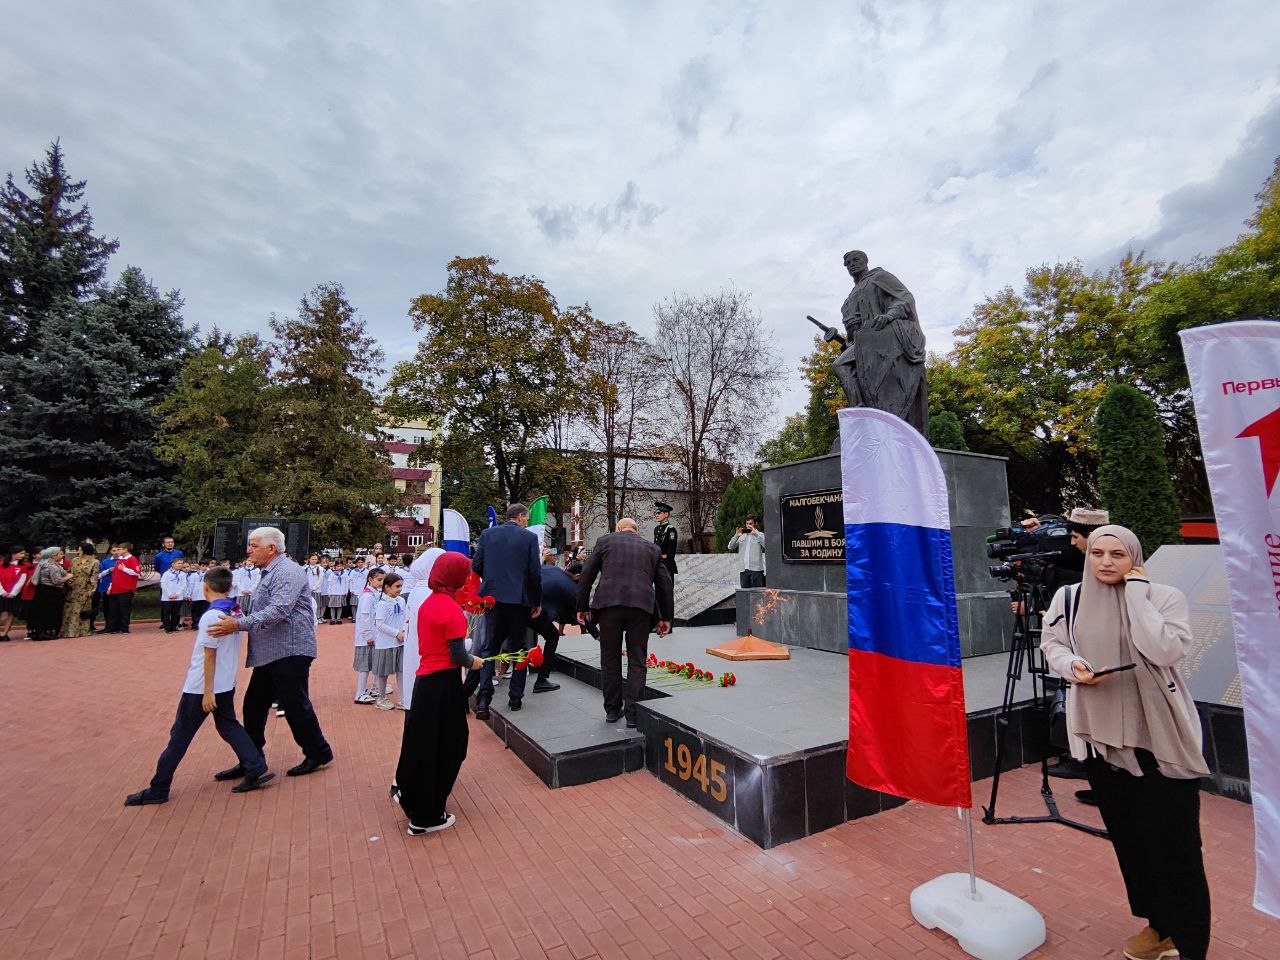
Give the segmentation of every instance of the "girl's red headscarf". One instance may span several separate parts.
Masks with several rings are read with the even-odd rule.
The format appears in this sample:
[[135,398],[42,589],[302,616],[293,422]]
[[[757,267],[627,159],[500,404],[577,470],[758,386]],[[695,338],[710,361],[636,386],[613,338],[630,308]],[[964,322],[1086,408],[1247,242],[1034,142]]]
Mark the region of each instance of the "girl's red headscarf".
[[433,565],[428,580],[428,587],[435,592],[443,592],[453,597],[464,587],[471,572],[471,564],[469,558],[460,553],[448,551],[438,558]]

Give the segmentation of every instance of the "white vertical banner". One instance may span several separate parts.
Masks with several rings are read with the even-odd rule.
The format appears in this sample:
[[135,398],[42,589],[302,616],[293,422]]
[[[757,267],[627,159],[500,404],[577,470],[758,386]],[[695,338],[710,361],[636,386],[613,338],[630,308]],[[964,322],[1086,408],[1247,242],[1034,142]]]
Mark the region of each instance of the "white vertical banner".
[[1280,729],[1280,321],[1248,320],[1185,330],[1180,333],[1190,378],[1199,431],[1228,581],[1232,622],[1241,679],[1255,829],[1256,873],[1254,907],[1280,919],[1280,741],[1275,732]]

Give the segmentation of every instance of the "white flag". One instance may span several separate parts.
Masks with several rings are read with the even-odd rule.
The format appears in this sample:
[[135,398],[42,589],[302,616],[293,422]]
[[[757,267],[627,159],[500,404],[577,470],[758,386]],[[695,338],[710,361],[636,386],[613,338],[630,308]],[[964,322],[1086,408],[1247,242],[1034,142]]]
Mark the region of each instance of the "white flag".
[[1280,919],[1280,740],[1274,734],[1280,727],[1280,428],[1280,321],[1248,320],[1181,331],[1229,588],[1231,613],[1241,680],[1255,828],[1256,877],[1254,907]]

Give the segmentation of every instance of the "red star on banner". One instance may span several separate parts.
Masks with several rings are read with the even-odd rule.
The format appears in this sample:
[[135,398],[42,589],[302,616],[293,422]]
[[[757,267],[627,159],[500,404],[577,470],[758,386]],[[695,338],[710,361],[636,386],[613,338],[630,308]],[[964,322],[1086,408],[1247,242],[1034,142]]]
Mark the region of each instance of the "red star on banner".
[[1280,407],[1248,425],[1236,438],[1256,437],[1259,441],[1267,497],[1270,497],[1280,471]]

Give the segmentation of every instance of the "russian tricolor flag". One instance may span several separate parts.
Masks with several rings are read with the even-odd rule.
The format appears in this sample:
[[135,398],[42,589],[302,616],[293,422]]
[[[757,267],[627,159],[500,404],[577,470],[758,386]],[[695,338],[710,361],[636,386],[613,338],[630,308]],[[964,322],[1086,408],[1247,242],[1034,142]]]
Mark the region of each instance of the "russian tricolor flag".
[[442,514],[443,536],[443,546],[446,551],[457,552],[469,557],[470,533],[469,524],[461,513],[453,509],[443,509]]
[[902,420],[878,409],[856,408],[839,411],[849,623],[850,723],[847,770],[850,779],[868,788],[940,805],[971,807],[965,709],[946,484],[938,458],[924,436]]

